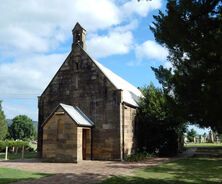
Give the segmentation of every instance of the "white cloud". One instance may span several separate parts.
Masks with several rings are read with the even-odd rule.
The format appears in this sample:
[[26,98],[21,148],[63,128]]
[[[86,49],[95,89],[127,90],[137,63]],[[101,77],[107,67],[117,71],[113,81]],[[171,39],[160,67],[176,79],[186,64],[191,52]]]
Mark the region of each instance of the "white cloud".
[[135,18],[133,21],[132,19],[129,23],[129,24],[118,26],[117,26],[112,29],[111,30],[111,31],[124,32],[131,31],[137,28],[138,26],[138,22]]
[[89,35],[89,39],[87,41],[87,50],[93,57],[100,58],[107,57],[111,55],[123,54],[127,54],[133,46],[133,37],[132,30],[136,29],[138,26],[138,21],[134,19],[129,24],[119,25],[121,26],[116,26],[110,29],[109,29],[108,33],[103,35],[93,34]]
[[1,14],[0,19],[1,28],[0,33],[0,40],[1,44],[0,49],[13,48],[23,51],[40,52],[46,52],[55,48],[55,45],[65,41],[69,37],[71,36],[71,30],[76,22],[78,21],[89,31],[95,31],[99,29],[105,29],[118,24],[121,22],[119,14],[119,9],[113,1],[105,0],[68,0],[64,1],[60,0],[47,0],[49,1],[41,0],[35,1],[37,0],[22,1],[10,0],[1,4],[0,9]]
[[113,0],[68,0],[64,1],[60,0],[35,0],[23,1],[9,0],[1,4],[0,9],[1,14],[0,19],[1,28],[0,33],[0,41],[1,43],[0,50],[4,50],[11,48],[18,51],[39,52],[46,52],[56,48],[61,43],[71,37],[71,30],[77,21],[81,23],[89,32],[96,31],[100,29],[107,29],[121,24],[133,15],[141,16],[145,16],[152,10],[160,8],[161,4],[161,0],[147,1],[141,1],[139,2],[135,0],[125,1],[120,4]]
[[67,53],[63,54],[40,55],[27,56],[29,57],[23,57],[19,59],[14,62],[0,62],[0,93],[1,97],[13,95],[12,96],[24,95],[27,96],[30,94],[40,95],[42,91],[58,69],[61,64],[64,60],[67,55]]
[[24,114],[30,116],[34,120],[38,120],[37,105],[37,96],[41,95],[41,94],[65,59],[68,53],[63,54],[37,55],[30,55],[26,57],[21,57],[13,62],[0,62],[0,99],[3,100],[3,109],[5,112],[7,118],[12,118],[20,114]]
[[[63,47],[67,50],[66,42],[71,39],[71,30],[77,21],[87,30],[88,38],[87,48],[92,55],[99,58],[117,54],[126,54],[133,48],[133,37],[132,30],[136,29],[138,25],[137,18],[146,16],[151,10],[159,8],[161,4],[161,0],[154,0],[150,2],[142,2],[138,3],[137,0],[82,0],[25,0],[21,1],[13,0],[9,0],[1,3],[0,10],[1,14],[0,19],[0,34],[0,98],[5,95],[10,96],[24,94],[26,95],[31,94],[39,95],[46,86],[67,55],[67,53],[62,54],[58,54],[57,50],[64,50]],[[7,115],[16,113],[16,109],[21,108],[18,112],[23,114],[30,113],[27,108],[25,108],[4,102],[4,105],[7,109]],[[99,34],[101,30],[103,31],[103,34]],[[37,113],[33,112],[32,116]]]
[[132,45],[133,41],[133,36],[131,32],[129,31],[122,33],[124,32],[115,31],[113,31],[106,35],[103,36],[95,35],[87,42],[87,47],[89,52],[93,57],[100,58],[105,57],[116,54],[124,54],[128,53]]
[[90,30],[94,30],[107,28],[113,25],[117,25],[121,22],[119,14],[120,14],[120,10],[119,9],[113,1],[107,0],[76,0],[74,5],[76,13],[75,13],[74,17],[79,18],[80,22],[84,25],[85,25],[86,29]]
[[123,15],[124,16],[130,16],[134,14],[137,14],[143,17],[147,16],[148,13],[152,10],[159,9],[161,6],[161,0],[142,1],[138,2],[137,0],[132,0],[128,1],[121,7]]
[[168,54],[168,50],[155,42],[156,41],[148,40],[146,41],[140,45],[137,45],[136,48],[136,55],[139,60],[146,59],[160,61],[166,61],[167,56]]
[[[133,15],[141,16],[145,16],[152,10],[160,8],[161,4],[161,0],[149,1],[141,1],[139,2],[135,0],[123,1],[119,4],[113,0],[68,0],[64,1],[60,0],[35,0],[23,1],[9,0],[3,3],[0,7],[1,16],[0,19],[1,28],[0,33],[0,51],[4,50],[6,53],[10,47],[15,52],[25,52],[46,53],[55,49],[61,44],[71,37],[71,31],[76,21],[80,22],[87,31],[91,33],[101,29],[109,29],[115,27],[116,31],[121,32],[127,29],[128,31],[137,27],[137,21],[133,21],[125,26],[120,25],[124,22],[129,21],[129,17]],[[126,53],[121,51],[119,52],[113,51],[112,54]],[[109,32],[109,35],[105,35],[105,37],[113,38],[117,36],[112,37]],[[104,46],[106,46],[107,41],[104,37]],[[95,34],[97,41],[99,35]],[[126,50],[124,47],[120,50]],[[110,47],[106,48],[110,50]]]
[[[38,114],[38,112],[36,108],[37,107],[37,103],[36,99],[35,101],[28,99],[27,100],[29,101],[24,101],[26,102],[20,100],[15,101],[16,100],[12,101],[8,102],[9,101],[3,101],[2,106],[7,119],[11,119],[18,115],[26,115],[32,119],[35,120],[37,120]],[[19,102],[20,101],[20,104]]]
[[15,48],[15,49],[18,48],[22,50],[33,50],[37,52],[43,52],[48,51],[49,47],[49,45],[47,42],[47,38],[45,41],[43,38],[39,37],[36,35],[20,27],[9,27],[7,31],[7,34],[10,34],[13,39],[6,39],[9,37],[5,37],[5,44],[7,41],[7,45],[8,44]]

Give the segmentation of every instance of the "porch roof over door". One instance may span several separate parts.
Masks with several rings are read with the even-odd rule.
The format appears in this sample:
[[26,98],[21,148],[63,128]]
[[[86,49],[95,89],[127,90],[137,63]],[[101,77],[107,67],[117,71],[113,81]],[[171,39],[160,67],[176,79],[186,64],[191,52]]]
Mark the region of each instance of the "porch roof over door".
[[58,113],[59,111],[62,112],[58,109],[61,109],[62,108],[65,114],[66,113],[73,121],[73,122],[77,124],[77,126],[89,127],[93,127],[94,125],[94,123],[81,111],[79,107],[75,106],[68,105],[61,103],[55,108],[55,109],[47,118],[42,125],[42,127],[46,124],[51,117],[57,112]]
[[80,126],[90,126],[90,127],[94,125],[94,124],[77,106],[73,106],[60,103],[60,105],[73,120]]

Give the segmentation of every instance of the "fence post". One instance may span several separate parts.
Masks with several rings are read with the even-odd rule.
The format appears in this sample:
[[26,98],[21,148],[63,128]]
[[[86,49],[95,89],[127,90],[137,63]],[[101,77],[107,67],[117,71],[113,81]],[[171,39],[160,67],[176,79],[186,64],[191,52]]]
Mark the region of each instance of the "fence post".
[[8,160],[8,146],[6,146],[5,153],[5,160]]

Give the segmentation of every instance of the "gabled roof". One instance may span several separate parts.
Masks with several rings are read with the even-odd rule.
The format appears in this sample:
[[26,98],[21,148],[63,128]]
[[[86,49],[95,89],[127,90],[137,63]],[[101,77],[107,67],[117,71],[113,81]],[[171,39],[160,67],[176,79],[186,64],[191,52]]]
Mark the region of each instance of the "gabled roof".
[[51,116],[57,111],[59,107],[63,107],[62,108],[69,116],[78,126],[90,127],[94,126],[94,123],[79,109],[76,105],[75,107],[70,105],[65,105],[67,104],[60,103],[52,113],[50,114],[42,125],[43,126],[47,123]]
[[77,22],[72,31],[79,30],[77,29],[81,29],[85,31],[87,31]]
[[74,106],[76,107],[68,105],[60,103],[60,105],[73,120],[80,126],[93,126],[94,124],[77,106]]
[[143,97],[143,96],[140,90],[122,78],[116,74],[112,72],[112,71],[101,64],[97,61],[93,59],[92,59],[93,61],[96,65],[104,74],[117,89],[119,89],[123,90],[122,100],[127,103],[136,107],[138,107],[138,103],[140,98]]
[[[143,97],[143,96],[140,90],[113,72],[94,59],[77,43],[76,45],[83,50],[92,61],[100,70],[108,79],[116,88],[122,90],[122,101],[126,103],[135,107],[138,107],[138,103],[141,97]],[[43,95],[59,71],[63,66],[69,56],[68,56],[53,78],[45,89],[41,95]],[[71,53],[68,55],[71,55],[72,51]]]

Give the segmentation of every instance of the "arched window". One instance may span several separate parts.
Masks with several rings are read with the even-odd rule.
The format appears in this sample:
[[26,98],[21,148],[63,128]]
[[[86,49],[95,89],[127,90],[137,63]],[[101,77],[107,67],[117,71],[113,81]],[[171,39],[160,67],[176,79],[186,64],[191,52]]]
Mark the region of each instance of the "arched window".
[[76,43],[80,42],[81,38],[81,34],[77,31],[76,30],[75,37],[75,41]]

